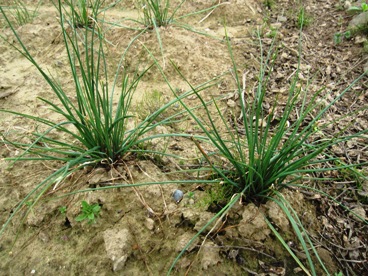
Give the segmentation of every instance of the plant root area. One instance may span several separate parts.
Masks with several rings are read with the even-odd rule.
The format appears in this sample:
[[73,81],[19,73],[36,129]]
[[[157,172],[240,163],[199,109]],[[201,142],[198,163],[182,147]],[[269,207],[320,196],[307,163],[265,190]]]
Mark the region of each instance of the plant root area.
[[[187,181],[195,178],[195,174],[179,172],[199,166],[200,151],[191,139],[177,138],[153,140],[150,147],[154,150],[180,155],[192,160],[183,164],[174,158],[165,156],[158,159],[152,156],[132,158],[119,166],[108,168],[86,168],[73,174],[58,185],[51,187],[29,213],[24,207],[7,227],[0,239],[0,275],[165,275],[181,251],[186,250],[172,269],[173,275],[303,275],[304,273],[268,227],[265,218],[269,220],[302,262],[306,264],[306,257],[285,214],[275,203],[256,204],[238,201],[228,213],[212,223],[187,247],[188,243],[219,210],[224,204],[212,194],[217,190],[210,184],[175,184],[177,180]],[[269,73],[266,103],[272,106],[276,94],[282,107],[293,75],[298,65],[300,29],[298,25],[298,14],[301,6],[295,1],[278,0],[272,1],[243,0],[207,1],[186,1],[177,12],[177,17],[220,4],[217,8],[177,20],[196,30],[189,30],[175,23],[159,28],[162,48],[153,29],[142,34],[130,47],[124,60],[125,70],[143,69],[154,62],[147,52],[146,47],[161,65],[172,86],[178,91],[186,91],[190,88],[171,65],[170,60],[194,87],[223,74],[219,83],[204,92],[207,100],[220,96],[226,96],[220,107],[228,112],[237,112],[234,78],[230,71],[232,65],[225,39],[224,23],[238,68],[247,72],[247,91],[256,83],[260,65],[260,41],[256,34],[258,29],[263,47],[268,50],[274,36],[279,48],[274,70]],[[332,199],[311,190],[285,188],[281,193],[295,210],[314,244],[321,260],[331,274],[340,272],[344,275],[366,275],[368,271],[367,255],[368,233],[367,221],[368,209],[368,183],[356,180],[349,172],[340,171],[329,175],[314,175],[309,179],[327,177],[330,181],[300,183],[320,190],[341,202],[363,218],[365,222],[359,220]],[[335,44],[333,34],[347,28],[349,17],[344,9],[339,8],[336,1],[304,0],[303,5],[311,20],[301,33],[303,43],[299,77],[312,94],[324,87],[333,96],[344,89],[362,74],[367,57],[361,44],[353,38]],[[57,102],[56,97],[36,69],[6,41],[0,39],[0,108],[61,121],[38,97]],[[57,79],[72,98],[74,87],[55,7],[48,0],[43,2],[34,21],[15,28],[22,40],[39,64]],[[4,224],[19,202],[43,180],[63,164],[32,161],[12,162],[4,158],[20,156],[21,151],[5,143],[0,143],[0,225]],[[105,24],[106,53],[108,70],[113,74],[124,50],[143,26],[124,18],[139,18],[139,7],[132,1],[123,1],[101,15],[105,22],[120,22],[118,26]],[[367,77],[362,77],[326,115],[325,121],[341,118],[338,126],[331,124],[324,134],[332,135],[348,127],[357,131],[368,128],[368,115],[366,110],[359,110],[368,102]],[[139,83],[134,99],[132,113],[138,118],[146,116],[142,111],[154,107],[151,101],[144,101],[154,93],[159,93],[162,105],[175,97],[156,67],[152,67]],[[20,116],[0,112],[0,131],[9,141],[28,142],[28,134],[40,129],[37,124]],[[368,161],[367,139],[356,139],[329,150],[348,164]],[[157,133],[181,132],[201,134],[189,118],[183,117],[179,122],[157,128]],[[101,210],[93,223],[75,221],[80,212],[82,201],[99,205]],[[151,182],[162,181],[169,184],[118,188],[78,193],[72,192],[115,185]],[[17,47],[17,43],[1,17],[1,35]],[[171,195],[178,189],[184,192],[183,200],[176,202]],[[191,106],[199,105],[199,101],[193,97],[184,100]],[[38,1],[26,1],[30,9],[34,9]],[[354,121],[344,115],[354,111]],[[318,276],[324,273],[315,261]],[[167,111],[167,116],[176,111],[174,106]],[[360,168],[362,172],[368,175],[367,168]],[[173,6],[181,1],[169,1]],[[321,101],[330,100],[322,95]],[[274,3],[267,8],[266,2]]]

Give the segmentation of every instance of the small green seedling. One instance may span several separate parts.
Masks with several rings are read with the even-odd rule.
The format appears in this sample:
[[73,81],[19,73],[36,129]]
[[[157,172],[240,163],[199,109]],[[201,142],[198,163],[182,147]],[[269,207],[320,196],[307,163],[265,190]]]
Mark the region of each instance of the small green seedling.
[[364,12],[368,11],[368,4],[364,2],[359,6],[352,6],[347,10],[351,12],[351,11],[354,12]]
[[67,208],[66,206],[60,206],[58,209],[61,214],[66,214]]
[[189,191],[186,195],[186,197],[190,199],[194,199],[194,192],[193,191]]
[[297,20],[297,24],[299,28],[304,27],[306,27],[310,25],[312,21],[312,17],[307,13],[304,7],[301,7],[299,11]]
[[275,5],[275,1],[273,0],[265,0],[263,3],[266,8],[271,10]]
[[334,34],[334,42],[336,45],[341,43],[344,39],[349,39],[353,36],[352,35],[351,31],[346,31],[344,32],[338,32]]
[[81,203],[82,207],[82,211],[81,214],[76,217],[76,221],[80,222],[86,219],[90,222],[88,223],[91,224],[93,222],[95,222],[95,220],[99,213],[101,208],[98,204],[91,205],[86,202],[87,201],[82,201]]

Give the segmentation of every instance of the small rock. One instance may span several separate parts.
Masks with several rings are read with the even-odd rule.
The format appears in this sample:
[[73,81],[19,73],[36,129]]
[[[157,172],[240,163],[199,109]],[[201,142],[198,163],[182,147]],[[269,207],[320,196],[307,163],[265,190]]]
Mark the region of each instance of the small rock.
[[286,52],[283,52],[281,55],[281,59],[288,59],[289,56],[288,55]]
[[27,224],[31,226],[36,226],[36,227],[40,226],[44,218],[43,214],[42,214],[39,212],[34,211],[29,213],[26,219]]
[[42,231],[38,234],[38,236],[41,241],[45,243],[49,242],[50,238],[48,234],[46,232]]
[[286,22],[287,21],[287,17],[283,16],[281,16],[281,15],[277,17],[277,21],[280,22]]
[[331,74],[331,67],[332,66],[328,65],[325,71],[326,75],[330,76]]
[[268,207],[268,211],[267,212],[269,217],[283,232],[287,232],[289,228],[289,221],[285,214],[279,206],[273,201],[268,201],[266,205]]
[[354,30],[358,29],[363,28],[368,25],[368,12],[364,12],[357,15],[350,21],[349,26],[350,29]]
[[231,249],[229,253],[228,254],[228,258],[233,260],[237,260],[236,259],[239,254],[239,250],[237,249]]
[[282,23],[278,22],[276,23],[274,23],[270,24],[271,28],[275,29],[279,29],[282,25]]
[[180,189],[179,191],[178,189],[174,191],[172,195],[172,196],[174,200],[177,204],[180,203],[181,199],[182,200],[184,194]]
[[113,264],[113,271],[117,271],[122,270],[124,266],[127,259],[130,255],[132,250],[131,243],[133,239],[131,234],[129,230],[125,228],[121,229],[107,229],[103,234],[107,256],[112,260]]
[[270,234],[271,231],[265,221],[264,216],[261,212],[255,205],[251,203],[246,206],[244,211],[242,215],[242,219],[239,224],[238,229],[239,235],[245,238],[250,239],[257,241],[261,241],[266,239]]
[[344,7],[346,10],[350,9],[352,5],[350,1],[345,1],[344,6]]
[[335,263],[332,257],[331,258],[331,253],[327,250],[323,248],[319,247],[320,248],[316,248],[318,254],[321,259],[328,270],[329,271],[337,271],[338,269],[338,267],[336,267]]
[[148,229],[152,231],[152,229],[153,231],[155,226],[155,222],[154,220],[150,218],[146,218],[145,225],[147,228]]
[[88,181],[88,184],[93,185],[98,184],[106,173],[106,170],[103,168],[98,168],[94,170],[92,175]]
[[187,208],[182,211],[182,215],[183,219],[189,222],[190,224],[195,225],[195,223],[199,220],[200,214],[200,212],[198,211],[196,211],[190,208]]
[[214,266],[220,263],[221,263],[222,260],[219,253],[219,247],[215,246],[217,245],[210,241],[208,241],[202,246],[201,251],[202,258],[201,260],[201,264],[203,269],[206,270],[211,266]]
[[55,60],[55,65],[58,67],[63,67],[63,63],[61,61],[57,60],[56,62]]
[[363,43],[367,41],[367,38],[360,36],[356,36],[354,40],[355,45],[356,44],[359,44]]
[[234,100],[230,99],[227,101],[227,105],[232,108],[236,107],[237,104]]

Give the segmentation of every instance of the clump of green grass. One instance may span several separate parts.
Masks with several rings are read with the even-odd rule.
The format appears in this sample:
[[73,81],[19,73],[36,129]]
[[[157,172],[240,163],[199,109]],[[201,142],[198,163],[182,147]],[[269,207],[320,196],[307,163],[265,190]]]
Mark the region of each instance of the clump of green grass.
[[90,27],[92,24],[92,20],[96,20],[97,18],[97,14],[101,4],[101,1],[92,1],[92,5],[93,9],[91,15],[90,13],[87,0],[82,0],[72,1],[66,0],[65,3],[70,9],[70,16],[71,20],[73,23],[74,27]]
[[[218,103],[214,100],[212,105],[217,112],[215,116],[221,120],[215,124],[214,116],[203,96],[192,88],[204,110],[203,114],[199,116],[181,100],[180,102],[203,132],[205,137],[195,138],[215,148],[215,153],[209,155],[198,142],[195,143],[210,167],[202,169],[207,172],[212,169],[214,179],[231,188],[233,197],[228,199],[228,203],[205,227],[222,216],[237,202],[241,199],[245,202],[251,202],[258,204],[271,200],[277,203],[287,216],[292,226],[306,257],[307,266],[298,258],[272,224],[266,219],[269,226],[281,243],[304,271],[308,274],[316,275],[316,264],[314,258],[323,270],[328,273],[313,244],[306,232],[297,214],[279,191],[293,185],[308,189],[303,183],[303,179],[308,179],[309,175],[322,174],[327,170],[342,170],[365,165],[365,163],[347,165],[339,161],[329,150],[332,146],[345,142],[357,137],[364,137],[368,130],[359,131],[346,136],[345,129],[328,137],[319,133],[328,125],[338,122],[321,123],[324,115],[329,109],[347,93],[357,80],[323,107],[319,106],[317,99],[322,96],[323,89],[314,92],[308,91],[308,87],[303,88],[299,83],[297,72],[290,85],[286,103],[283,99],[281,117],[274,121],[278,104],[278,98],[274,99],[269,110],[265,110],[264,105],[267,100],[267,86],[277,54],[271,49],[265,54],[260,43],[261,57],[258,84],[254,91],[247,91],[246,82],[246,74],[239,75],[237,66],[234,61],[232,50],[228,41],[228,48],[233,64],[233,69],[240,108],[240,115],[229,119],[222,111]],[[214,162],[217,157],[228,162]],[[183,252],[183,250],[173,264],[172,269]],[[314,180],[328,181],[323,177]],[[327,168],[321,164],[328,164]],[[185,79],[178,69],[179,74]]]
[[[100,166],[105,167],[118,166],[134,156],[138,152],[142,154],[145,150],[139,145],[151,139],[162,137],[158,135],[152,135],[146,134],[160,124],[168,123],[171,118],[166,118],[158,122],[154,121],[161,113],[177,100],[172,101],[159,108],[140,121],[135,117],[131,110],[132,98],[142,77],[150,67],[140,72],[136,71],[132,78],[122,68],[123,55],[117,67],[118,68],[113,78],[108,75],[104,44],[103,31],[98,24],[94,24],[88,28],[81,29],[73,28],[71,32],[67,30],[66,15],[61,0],[59,0],[57,6],[59,12],[60,24],[69,63],[70,75],[74,83],[74,91],[66,91],[59,82],[40,66],[30,53],[15,30],[4,10],[0,6],[0,12],[4,17],[19,44],[10,44],[36,67],[50,87],[56,97],[55,101],[39,98],[45,104],[63,120],[55,121],[49,119],[2,109],[0,111],[18,115],[44,126],[47,130],[41,131],[35,130],[30,136],[30,143],[11,141],[3,134],[3,138],[6,143],[24,151],[19,156],[10,159],[15,162],[21,160],[57,161],[63,165],[40,183],[27,195],[13,211],[11,215],[0,231],[0,236],[12,219],[27,202],[32,202],[28,209],[27,214],[51,186],[55,188],[63,183],[64,179],[77,170],[87,166]],[[64,133],[64,139],[53,133]]]
[[171,23],[176,12],[181,6],[185,1],[182,1],[170,15],[169,14],[170,0],[142,0],[138,2],[142,8],[143,14],[143,21],[145,26],[149,28],[154,28],[159,27],[166,26]]
[[[114,23],[112,25],[128,28],[141,31],[137,36],[137,38],[144,33],[152,30],[155,32],[156,36],[162,56],[163,66],[165,68],[164,50],[164,46],[161,38],[160,31],[160,27],[165,27],[169,25],[175,26],[181,28],[188,30],[194,33],[212,37],[205,32],[199,31],[192,26],[188,24],[181,22],[183,18],[186,18],[207,12],[211,13],[211,12],[225,3],[221,3],[202,10],[178,16],[176,15],[186,0],[182,0],[177,4],[175,6],[171,5],[169,0],[137,0],[136,3],[137,8],[143,13],[143,19],[129,18],[123,19],[126,21],[130,21],[141,26],[135,27],[129,27]],[[140,27],[142,26],[143,24],[144,28]]]
[[177,26],[199,34],[206,35],[206,33],[195,30],[193,27],[182,22],[180,20],[186,18],[207,12],[210,14],[212,11],[224,4],[225,3],[220,3],[216,5],[211,6],[208,8],[178,16],[176,15],[186,0],[182,0],[177,4],[175,6],[171,5],[169,0],[137,0],[137,8],[142,12],[143,16],[143,20],[129,19],[131,21],[142,24],[144,25],[146,29],[150,30],[154,29],[158,36],[159,41],[160,39],[158,29],[161,27],[165,27],[169,25]]
[[67,18],[71,23],[72,26],[76,28],[91,28],[94,23],[98,21],[98,15],[102,13],[108,9],[114,6],[122,0],[115,1],[104,8],[105,0],[65,0],[62,6],[65,14]]
[[41,4],[42,4],[42,0],[38,1],[37,5],[36,6],[33,10],[27,7],[25,1],[19,0],[14,0],[12,5],[10,6],[1,5],[2,8],[5,9],[9,10],[10,14],[12,18],[12,21],[16,22],[17,25],[20,26],[24,25],[33,21],[35,17],[36,17]]

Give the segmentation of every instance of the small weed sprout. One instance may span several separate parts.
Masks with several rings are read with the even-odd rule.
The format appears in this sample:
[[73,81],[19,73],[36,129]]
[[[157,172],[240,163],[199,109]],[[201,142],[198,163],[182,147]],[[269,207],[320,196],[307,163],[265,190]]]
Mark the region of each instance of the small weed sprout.
[[368,10],[368,4],[366,2],[362,2],[360,6],[351,6],[348,10],[348,12],[367,12]]
[[348,31],[342,32],[338,32],[334,34],[334,43],[337,45],[343,42],[344,38],[345,39],[349,40],[352,36],[352,34],[350,30]]
[[304,7],[301,7],[298,14],[297,23],[298,27],[301,28],[306,27],[310,25],[312,21],[312,17],[307,13]]
[[190,191],[186,193],[186,197],[190,199],[194,199],[194,195],[195,195],[193,191]]
[[81,214],[77,216],[75,220],[79,222],[83,221],[84,220],[88,220],[89,225],[90,224],[95,222],[96,218],[99,214],[101,207],[97,204],[91,205],[86,202],[87,201],[82,201],[81,204]]
[[231,197],[231,192],[232,192],[229,185],[216,185],[212,186],[208,189],[206,189],[204,197],[198,202],[198,206],[201,207],[205,207],[210,209],[215,212],[216,212],[224,206],[223,204],[228,201],[229,197]]
[[265,0],[263,3],[266,8],[270,10],[272,10],[272,9],[275,5],[275,1],[273,0]]
[[266,33],[266,35],[268,38],[272,38],[272,39],[276,37],[278,32],[277,30],[278,29],[271,26],[270,29],[270,31]]
[[66,214],[67,208],[66,206],[60,206],[58,209],[59,212],[64,215]]

